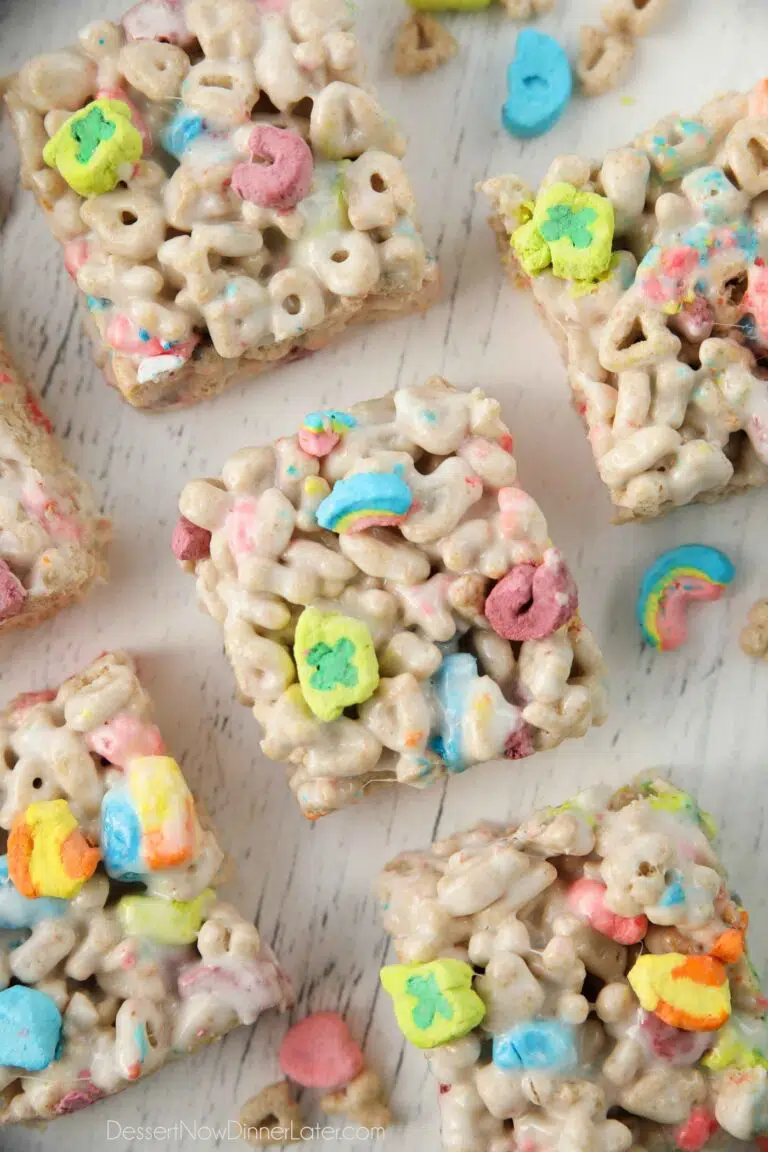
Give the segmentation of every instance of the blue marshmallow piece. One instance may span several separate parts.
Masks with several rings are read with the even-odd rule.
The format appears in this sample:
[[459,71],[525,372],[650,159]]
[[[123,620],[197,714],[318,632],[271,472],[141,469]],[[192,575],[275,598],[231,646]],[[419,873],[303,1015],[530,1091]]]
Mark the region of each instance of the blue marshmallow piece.
[[548,1019],[539,1019],[518,1024],[505,1033],[493,1037],[493,1064],[505,1070],[547,1070],[563,1072],[578,1066],[578,1054],[573,1026],[560,1020]]
[[550,130],[561,117],[572,95],[573,83],[571,67],[565,51],[555,39],[533,29],[523,29],[518,35],[513,59],[508,68],[508,97],[502,109],[502,122],[507,131],[512,135],[526,139],[536,137]]
[[44,993],[22,985],[15,985],[0,991],[0,1064],[21,1068],[30,1072],[42,1071],[55,1060],[61,1036],[62,1017],[53,999]]
[[101,843],[104,865],[108,875],[113,879],[128,881],[140,880],[146,871],[142,856],[142,830],[139,817],[125,790],[121,788],[107,790],[103,798],[101,812]]
[[65,914],[68,908],[68,900],[49,897],[42,897],[35,899],[28,899],[14,887],[8,872],[8,857],[0,855],[0,930],[11,930],[34,927],[43,920],[58,918]]
[[444,658],[440,667],[434,675],[432,682],[440,719],[440,730],[430,741],[431,747],[441,756],[450,772],[463,772],[469,764],[463,750],[463,721],[469,692],[478,677],[477,659],[469,653],[449,653]]

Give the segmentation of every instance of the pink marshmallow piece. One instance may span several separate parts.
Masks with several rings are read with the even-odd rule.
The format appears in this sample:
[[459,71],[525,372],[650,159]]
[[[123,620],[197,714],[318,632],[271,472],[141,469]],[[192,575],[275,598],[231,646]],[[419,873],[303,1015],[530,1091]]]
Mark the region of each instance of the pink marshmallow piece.
[[162,755],[166,749],[159,729],[156,725],[145,723],[131,713],[122,712],[116,714],[112,719],[87,733],[86,742],[91,751],[105,758],[112,764],[123,769],[130,759],[146,756]]
[[208,557],[210,550],[211,532],[193,523],[184,516],[180,516],[174,527],[171,543],[171,550],[178,561],[195,561]]
[[706,1147],[710,1140],[719,1130],[720,1126],[712,1113],[706,1108],[702,1106],[696,1106],[692,1110],[686,1122],[675,1131],[675,1146],[683,1152],[699,1152]]
[[486,599],[484,613],[493,630],[505,639],[519,641],[544,639],[569,621],[578,608],[578,591],[564,559],[557,549],[548,549],[540,565],[528,564],[515,565],[494,587]]
[[19,614],[22,609],[28,594],[23,585],[4,560],[0,559],[0,621],[6,620]]
[[318,458],[327,456],[339,442],[340,438],[339,434],[331,430],[317,431],[301,427],[298,433],[299,444],[303,451],[308,455]]
[[184,47],[190,46],[195,40],[185,21],[182,0],[142,0],[127,11],[122,18],[122,26],[129,40],[153,40],[171,43]]
[[284,1038],[279,1051],[280,1068],[286,1077],[302,1086],[330,1090],[339,1089],[355,1078],[364,1069],[364,1057],[359,1045],[355,1042],[344,1019],[337,1013],[328,1011],[311,1014],[290,1028]]
[[527,724],[522,723],[520,727],[510,734],[505,743],[504,750],[504,757],[513,760],[520,760],[531,755],[535,752],[531,731]]
[[714,1034],[705,1032],[693,1032],[676,1028],[663,1021],[652,1012],[640,1012],[639,1037],[649,1054],[654,1058],[672,1066],[682,1067],[695,1065],[714,1042]]
[[623,917],[612,912],[606,907],[605,900],[606,887],[598,881],[582,877],[569,887],[567,895],[568,905],[575,914],[587,920],[592,928],[601,934],[623,945],[638,944],[648,932],[648,918],[644,915],[633,917]]
[[87,239],[81,236],[67,242],[64,247],[64,262],[66,270],[72,279],[76,280],[77,274],[82,267],[89,259],[89,244]]
[[312,183],[313,169],[312,151],[302,137],[291,131],[267,124],[258,124],[249,137],[248,150],[254,159],[236,166],[232,176],[231,187],[240,198],[267,208],[285,211],[291,209],[307,196]]

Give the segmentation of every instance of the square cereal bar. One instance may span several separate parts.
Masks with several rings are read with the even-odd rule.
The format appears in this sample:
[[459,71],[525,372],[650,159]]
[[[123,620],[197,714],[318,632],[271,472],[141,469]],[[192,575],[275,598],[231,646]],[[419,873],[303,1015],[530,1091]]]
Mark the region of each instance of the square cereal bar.
[[524,276],[566,360],[575,405],[586,425],[600,476],[609,489],[618,521],[649,518],[694,501],[711,501],[768,482],[768,276],[768,228],[764,193],[768,186],[768,87],[763,82],[747,96],[729,93],[712,101],[690,120],[672,114],[627,147],[610,152],[596,166],[574,155],[555,158],[536,196],[516,176],[492,179],[483,186],[495,209],[491,221],[513,280]]
[[13,628],[35,625],[69,603],[82,597],[95,579],[106,577],[105,547],[109,537],[109,522],[98,516],[89,488],[80,480],[65,459],[51,425],[34,396],[14,368],[0,334],[0,634]]
[[131,660],[125,654],[106,654],[57,690],[19,695],[0,716],[0,904],[0,1124],[52,1118],[86,1107],[241,1024],[253,1023],[263,1009],[288,1006],[291,988],[254,926],[216,894],[223,854],[198,809],[178,764],[170,758]]
[[590,789],[566,804],[540,812],[517,828],[486,823],[390,861],[379,882],[385,927],[392,936],[399,963],[383,968],[381,982],[392,997],[397,1023],[407,1038],[425,1051],[438,1084],[444,1152],[723,1152],[768,1132],[768,1031],[757,981],[744,949],[748,916],[730,889],[714,844],[715,824],[690,796],[662,780],[647,777],[611,796],[608,788]]
[[349,409],[312,412],[297,433],[266,447],[241,449],[226,462],[220,479],[192,481],[183,489],[172,547],[178,559],[196,574],[201,605],[221,624],[239,695],[263,726],[262,752],[289,765],[290,784],[305,815],[313,818],[357,800],[372,782],[397,782],[422,787],[440,777],[498,757],[518,759],[577,736],[605,718],[601,653],[579,616],[577,587],[560,552],[552,546],[541,509],[518,485],[510,433],[500,418],[499,404],[478,389],[463,392],[434,377],[419,387],[407,388]]
[[347,324],[425,309],[436,296],[437,273],[415,224],[415,200],[402,163],[405,140],[361,79],[352,8],[346,0],[141,0],[117,23],[98,21],[83,29],[74,47],[34,58],[13,77],[6,97],[22,156],[22,181],[33,190],[64,250],[64,263],[80,289],[97,361],[111,384],[136,408],[158,408],[187,403],[219,392],[239,377],[253,376],[280,361],[299,358],[335,340]]

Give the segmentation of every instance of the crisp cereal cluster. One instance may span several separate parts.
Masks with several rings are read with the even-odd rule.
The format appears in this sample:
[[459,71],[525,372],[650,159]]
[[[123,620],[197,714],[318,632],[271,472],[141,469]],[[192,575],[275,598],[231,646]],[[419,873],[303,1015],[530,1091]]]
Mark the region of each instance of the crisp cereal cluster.
[[[716,98],[693,119],[670,116],[629,147],[608,153],[600,167],[573,156],[559,157],[551,166],[538,196],[571,198],[543,228],[551,238],[552,267],[548,267],[543,234],[529,235],[534,193],[515,177],[494,178],[483,185],[497,212],[492,221],[506,259],[518,266],[508,242],[526,241],[522,264],[528,263],[532,290],[567,359],[574,401],[587,426],[598,469],[622,520],[651,517],[696,500],[711,501],[768,481],[768,388],[763,378],[768,335],[768,275],[764,266],[768,243],[763,194],[768,182],[761,141],[768,140],[768,86],[763,82],[748,96],[730,94]],[[590,253],[590,214],[602,208],[610,219],[613,236],[612,253],[599,276],[584,281],[556,265],[558,255]],[[589,205],[572,211],[584,197],[593,197]],[[587,222],[586,240],[580,232],[581,221]]]
[[160,731],[152,722],[151,706],[128,656],[108,653],[55,691],[20,695],[0,716],[0,822],[7,853],[0,860],[0,1090],[4,1099],[0,1123],[55,1117],[84,1107],[243,1023],[252,1023],[265,1008],[288,1005],[291,990],[267,944],[234,907],[219,900],[215,888],[223,855],[212,832],[204,826],[178,765],[166,755]]
[[105,576],[106,566],[104,552],[110,533],[109,521],[99,517],[90,490],[64,459],[52,426],[13,365],[0,334],[0,632],[37,623],[84,593],[94,580]]
[[290,783],[305,814],[314,817],[354,802],[373,781],[395,781],[421,787],[442,776],[503,755],[515,759],[580,735],[605,718],[601,654],[578,615],[576,588],[561,554],[550,543],[541,509],[517,484],[511,437],[500,417],[498,404],[477,389],[465,393],[436,378],[345,411],[312,412],[298,433],[267,447],[242,449],[227,461],[220,480],[193,480],[183,489],[173,546],[176,557],[195,573],[201,605],[222,625],[239,692],[265,730],[261,747],[267,756],[290,763]]
[[716,1151],[768,1131],[768,1082],[765,1021],[757,983],[744,951],[747,916],[731,893],[713,845],[714,823],[687,794],[660,780],[644,779],[612,796],[604,789],[592,790],[559,807],[539,813],[518,828],[483,824],[420,851],[403,853],[386,867],[380,885],[384,921],[401,963],[382,970],[382,983],[392,993],[399,1025],[426,1053],[438,1084],[445,1152],[607,1152]]
[[247,366],[250,375],[277,360],[319,347],[349,321],[426,303],[436,276],[414,222],[414,196],[401,162],[405,141],[369,90],[361,86],[352,10],[345,0],[286,0],[260,5],[251,0],[142,0],[117,24],[101,20],[83,29],[76,47],[34,58],[16,75],[6,97],[22,153],[22,176],[48,214],[54,234],[65,246],[65,263],[83,295],[98,353],[110,380],[132,404],[143,407],[167,406],[220,390]]

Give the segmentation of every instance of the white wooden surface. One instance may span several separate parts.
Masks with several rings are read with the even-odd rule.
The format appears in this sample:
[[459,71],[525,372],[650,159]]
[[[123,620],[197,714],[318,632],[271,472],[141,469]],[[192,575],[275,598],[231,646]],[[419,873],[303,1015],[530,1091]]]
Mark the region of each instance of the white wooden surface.
[[[752,943],[760,970],[768,953],[764,872],[768,712],[768,666],[751,663],[738,650],[737,632],[753,599],[768,592],[767,493],[759,492],[716,507],[683,511],[656,525],[614,528],[553,347],[526,298],[502,280],[475,181],[511,169],[535,179],[555,152],[580,151],[598,156],[671,110],[693,111],[717,91],[749,85],[765,73],[767,0],[678,0],[662,31],[640,44],[634,73],[622,90],[596,100],[575,99],[555,131],[523,145],[504,134],[499,115],[517,27],[498,10],[446,19],[460,42],[460,56],[433,75],[402,81],[391,75],[388,54],[396,26],[406,11],[400,0],[363,0],[360,23],[370,67],[387,104],[409,131],[410,169],[422,208],[426,237],[440,257],[444,279],[443,301],[425,317],[364,329],[335,349],[180,414],[149,416],[132,411],[98,378],[76,315],[73,289],[32,198],[18,187],[17,158],[5,124],[0,139],[0,195],[11,210],[2,232],[0,319],[19,362],[39,388],[74,461],[89,476],[115,526],[111,582],[54,622],[0,644],[0,697],[56,683],[101,650],[122,645],[139,654],[165,733],[216,820],[225,845],[241,866],[232,892],[278,951],[299,992],[296,1016],[321,1007],[343,1010],[390,1089],[398,1123],[377,1146],[399,1152],[438,1152],[437,1101],[421,1055],[403,1045],[386,998],[378,993],[378,969],[387,951],[372,890],[379,869],[392,855],[484,817],[517,816],[602,778],[618,784],[642,766],[671,765],[674,780],[697,790],[703,804],[718,815],[734,884],[753,912]],[[302,819],[285,783],[283,770],[259,755],[257,729],[247,710],[236,704],[216,624],[196,610],[192,580],[178,572],[168,547],[178,491],[188,477],[216,473],[230,451],[292,431],[306,410],[368,397],[439,372],[458,385],[481,385],[499,398],[515,435],[523,482],[544,506],[555,540],[565,548],[581,586],[583,614],[602,642],[611,673],[612,709],[609,722],[582,742],[524,762],[486,766],[424,793],[384,788],[359,806],[310,826]],[[187,1130],[135,1145],[189,1151],[237,1146],[236,1130],[226,1127],[247,1097],[278,1076],[275,1053],[286,1022],[274,1014],[123,1094],[44,1130],[2,1132],[2,1152],[129,1148],[118,1126],[187,1126]],[[675,655],[642,652],[633,616],[635,589],[643,567],[665,547],[694,540],[725,547],[739,568],[728,600],[700,610],[688,646]],[[0,0],[0,75],[39,51],[65,45],[88,19],[121,12],[121,0]],[[562,0],[541,26],[575,50],[578,24],[597,15],[599,0]],[[307,1148],[371,1148],[370,1142],[317,1138]],[[318,1120],[310,1092],[303,1094],[309,1124]]]

